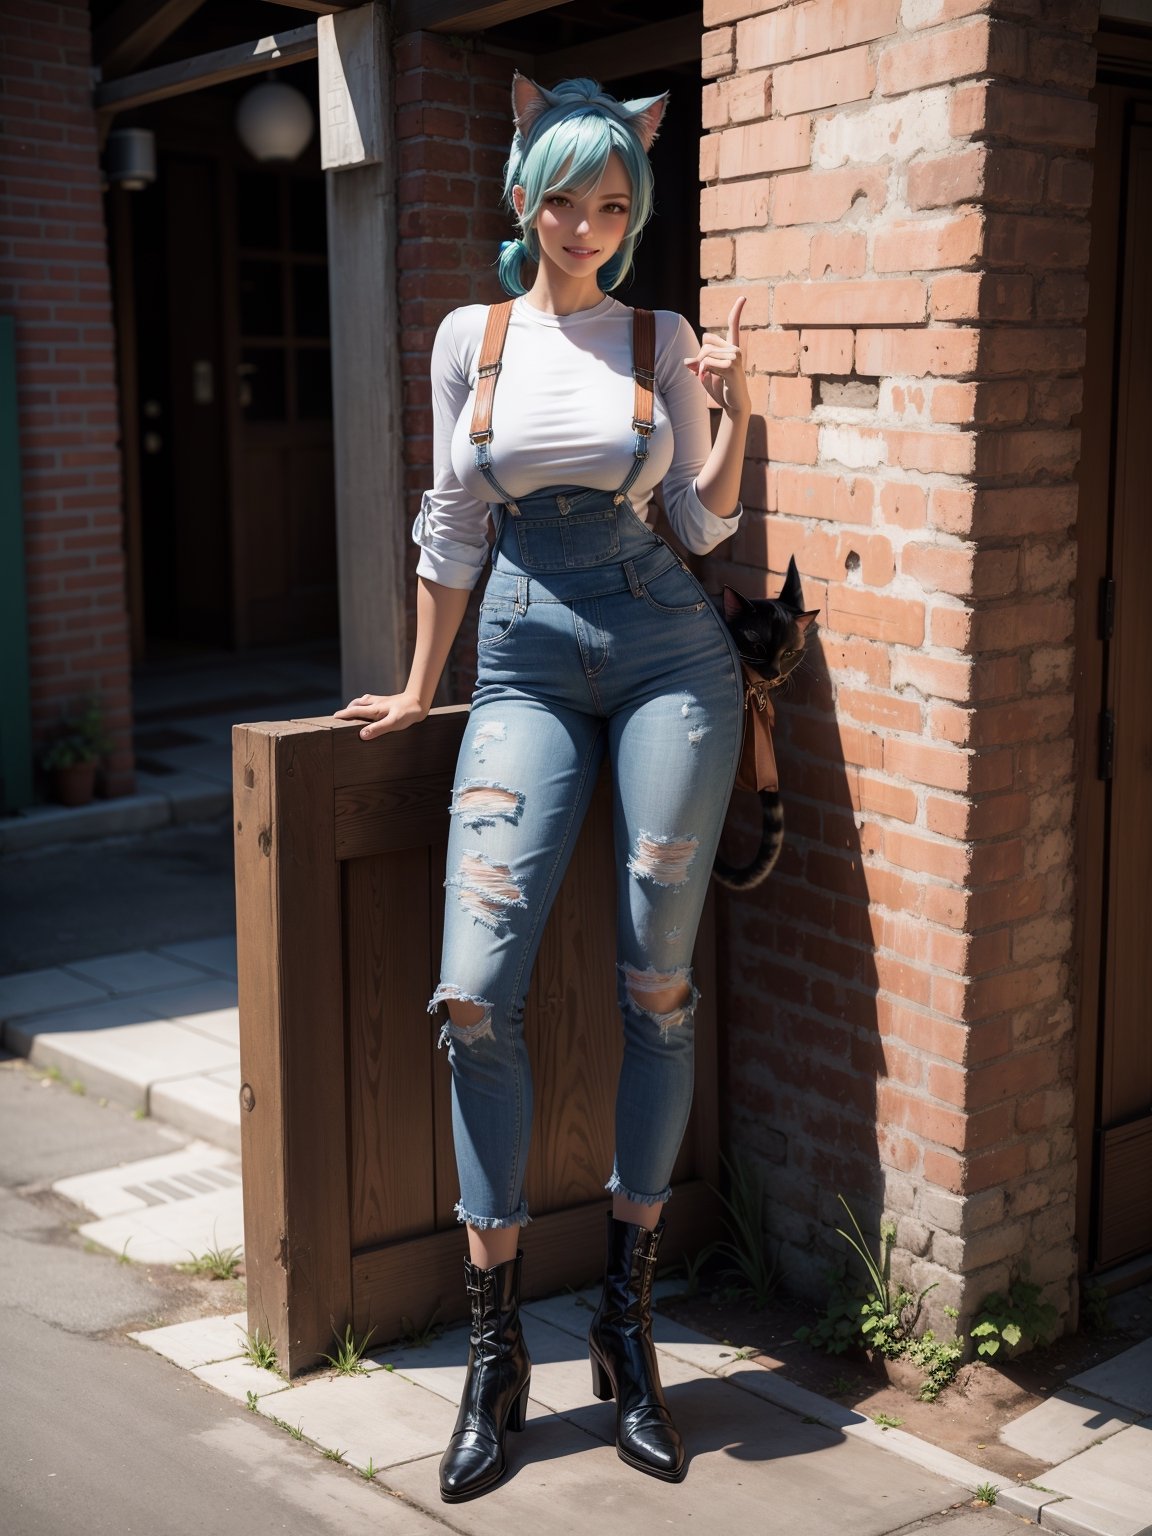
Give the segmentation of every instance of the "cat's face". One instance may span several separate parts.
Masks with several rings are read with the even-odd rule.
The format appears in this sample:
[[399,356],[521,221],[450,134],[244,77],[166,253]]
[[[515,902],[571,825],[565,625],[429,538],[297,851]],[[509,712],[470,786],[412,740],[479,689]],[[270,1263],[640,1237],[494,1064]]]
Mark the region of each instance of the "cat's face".
[[783,680],[802,660],[808,632],[819,610],[804,611],[800,578],[793,558],[778,598],[772,599],[748,599],[728,586],[723,589],[724,615],[739,655],[768,681]]

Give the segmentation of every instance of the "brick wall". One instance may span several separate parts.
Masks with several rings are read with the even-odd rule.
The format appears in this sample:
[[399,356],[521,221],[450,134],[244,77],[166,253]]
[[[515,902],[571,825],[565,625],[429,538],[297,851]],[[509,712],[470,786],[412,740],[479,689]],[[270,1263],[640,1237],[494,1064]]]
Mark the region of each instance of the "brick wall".
[[3,102],[0,154],[4,186],[0,201],[0,305],[16,317],[17,378],[27,576],[33,744],[40,745],[65,713],[94,691],[100,695],[115,744],[104,765],[102,792],[115,796],[133,790],[128,633],[125,604],[117,395],[109,271],[94,114],[91,109],[89,13],[85,4],[13,0],[5,8],[0,49],[0,98]]
[[[431,476],[432,446],[429,357],[437,326],[447,312],[463,304],[500,302],[505,296],[494,271],[500,243],[512,235],[509,217],[499,206],[499,194],[512,131],[510,99],[511,64],[507,57],[486,53],[472,40],[443,38],[429,33],[411,33],[399,39],[395,51],[396,130],[398,142],[398,265],[406,456],[407,523],[410,527]],[[478,591],[445,675],[449,702],[467,702],[475,675],[475,609]],[[414,604],[417,548],[410,544],[407,590]],[[415,638],[414,606],[409,613],[410,647]]]
[[[874,1234],[882,1214],[897,1221],[896,1274],[932,1291],[928,1315],[959,1305],[962,1327],[1022,1254],[1063,1315],[1075,1312],[1072,986],[1070,973],[1073,783],[1071,682],[1077,462],[1093,127],[1095,5],[1037,0],[705,0],[705,135],[702,145],[702,322],[716,325],[743,292],[756,412],[741,532],[711,562],[710,581],[773,594],[793,553],[820,626],[804,675],[777,708],[789,840],[776,872],[758,894],[723,902],[727,1096],[734,1138],[768,1173],[772,1226],[794,1279],[820,1284],[829,1259],[843,1255],[841,1191]],[[732,832],[752,835],[742,807]]]

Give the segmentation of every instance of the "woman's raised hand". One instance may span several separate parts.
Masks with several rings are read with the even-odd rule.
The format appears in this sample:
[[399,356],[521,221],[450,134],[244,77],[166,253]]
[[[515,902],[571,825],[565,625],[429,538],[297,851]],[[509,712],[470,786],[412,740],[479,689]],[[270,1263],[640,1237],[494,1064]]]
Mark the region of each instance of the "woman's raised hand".
[[740,341],[740,316],[746,300],[742,295],[736,299],[728,316],[726,338],[706,331],[696,358],[684,358],[685,364],[698,378],[711,398],[730,416],[747,416],[750,412],[751,404]]
[[341,709],[334,712],[334,718],[369,721],[360,732],[361,739],[370,740],[385,733],[401,730],[424,719],[428,712],[414,694],[402,693],[389,696],[361,695]]

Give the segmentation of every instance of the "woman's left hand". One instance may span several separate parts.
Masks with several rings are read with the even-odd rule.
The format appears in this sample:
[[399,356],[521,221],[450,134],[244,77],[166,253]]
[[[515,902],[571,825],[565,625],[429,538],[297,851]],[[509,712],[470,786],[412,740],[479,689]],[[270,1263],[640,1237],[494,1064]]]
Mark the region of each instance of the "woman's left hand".
[[740,316],[746,300],[742,295],[734,303],[728,317],[726,338],[713,333],[705,332],[697,357],[684,359],[685,364],[698,378],[709,395],[730,417],[747,416],[750,411],[750,397],[740,342]]

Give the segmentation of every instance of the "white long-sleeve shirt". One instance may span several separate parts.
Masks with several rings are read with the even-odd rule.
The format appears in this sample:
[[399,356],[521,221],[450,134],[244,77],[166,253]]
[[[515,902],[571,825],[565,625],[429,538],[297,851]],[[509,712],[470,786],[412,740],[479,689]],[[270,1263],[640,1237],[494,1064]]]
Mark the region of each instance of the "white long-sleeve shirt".
[[[491,467],[498,481],[513,499],[547,486],[567,484],[614,491],[626,477],[633,461],[632,309],[607,294],[596,306],[566,316],[544,313],[521,296],[514,302],[495,394],[492,420]],[[487,556],[488,505],[496,495],[477,468],[469,439],[477,365],[488,307],[470,304],[447,314],[437,332],[431,358],[433,421],[433,485],[425,494],[411,534],[421,549],[417,573],[444,586],[469,589],[476,585]],[[644,518],[654,487],[663,480],[665,512],[678,538],[694,553],[706,553],[737,530],[741,505],[727,518],[716,517],[698,498],[695,481],[711,450],[707,393],[683,360],[696,354],[699,342],[687,320],[673,311],[656,310],[655,423],[644,468],[628,493],[635,511]]]

